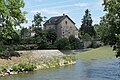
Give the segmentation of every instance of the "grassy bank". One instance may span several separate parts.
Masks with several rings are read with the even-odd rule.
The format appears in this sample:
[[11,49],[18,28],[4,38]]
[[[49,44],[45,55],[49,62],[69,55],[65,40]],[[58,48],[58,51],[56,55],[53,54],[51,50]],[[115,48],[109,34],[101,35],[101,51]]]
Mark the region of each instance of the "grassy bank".
[[90,51],[83,52],[81,53],[76,55],[76,57],[80,59],[80,60],[85,62],[89,62],[93,60],[106,59],[107,59],[115,58],[115,54],[116,54],[112,49],[112,48],[108,46],[104,46],[99,48],[98,48],[90,50]]

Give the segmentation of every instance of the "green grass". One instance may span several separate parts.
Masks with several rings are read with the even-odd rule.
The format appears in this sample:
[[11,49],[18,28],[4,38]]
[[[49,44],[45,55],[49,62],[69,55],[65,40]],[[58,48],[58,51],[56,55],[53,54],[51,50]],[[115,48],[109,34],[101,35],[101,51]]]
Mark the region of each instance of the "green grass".
[[103,47],[98,48],[90,50],[90,51],[83,52],[79,54],[76,55],[76,58],[80,59],[82,61],[86,62],[96,60],[106,59],[110,59],[115,58],[116,53],[113,51],[111,47],[107,46],[103,46]]

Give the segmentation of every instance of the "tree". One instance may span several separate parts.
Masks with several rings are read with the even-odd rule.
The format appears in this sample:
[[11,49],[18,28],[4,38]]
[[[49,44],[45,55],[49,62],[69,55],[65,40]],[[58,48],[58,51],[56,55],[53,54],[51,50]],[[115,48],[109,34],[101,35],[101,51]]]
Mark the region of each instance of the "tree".
[[10,39],[12,39],[12,36],[9,34],[14,33],[14,29],[16,26],[20,26],[22,22],[23,23],[26,21],[24,15],[25,17],[26,12],[22,12],[21,9],[22,8],[24,7],[24,1],[22,0],[0,0],[0,25],[3,38]]
[[106,41],[109,45],[113,46],[113,49],[117,51],[117,53],[116,57],[120,57],[120,0],[104,0],[103,7],[104,5],[104,11],[106,11],[106,14],[103,19],[106,23],[106,27],[108,27],[108,33],[105,38],[105,43]]
[[76,50],[74,49],[79,49],[83,48],[83,43],[82,45],[80,41],[77,37],[76,39],[72,34],[69,38],[69,42],[70,42],[71,49]]
[[106,20],[105,22],[104,17],[101,17],[102,20],[101,20],[99,24],[95,24],[94,26],[96,33],[96,39],[101,41],[105,43],[106,46],[107,42],[106,44],[107,40],[106,42],[107,38],[107,37],[109,33],[109,29],[107,25],[106,24]]
[[92,25],[92,21],[93,23],[91,16],[91,15],[88,9],[85,11],[85,15],[83,16],[81,28],[80,29],[81,35],[85,35],[83,34],[87,33],[92,37],[96,36],[95,35],[95,31],[93,26]]
[[82,39],[85,41],[90,41],[91,40],[91,36],[87,33],[86,32],[83,36],[82,34]]
[[34,36],[36,44],[38,45],[39,49],[43,49],[47,48],[47,42],[46,33],[41,29],[43,28],[37,27],[35,29],[35,36]]
[[48,42],[52,43],[52,45],[53,45],[57,38],[57,34],[55,30],[54,29],[51,29],[47,30],[47,37],[46,35]]
[[27,37],[28,35],[29,30],[26,28],[22,28],[20,32],[21,37],[22,39]]
[[70,45],[69,40],[67,38],[64,38],[57,40],[55,44],[58,50],[59,49],[70,49],[71,48]]
[[34,15],[34,20],[32,21],[34,26],[36,27],[40,27],[42,22],[43,22],[43,16],[42,18],[41,13],[38,13]]

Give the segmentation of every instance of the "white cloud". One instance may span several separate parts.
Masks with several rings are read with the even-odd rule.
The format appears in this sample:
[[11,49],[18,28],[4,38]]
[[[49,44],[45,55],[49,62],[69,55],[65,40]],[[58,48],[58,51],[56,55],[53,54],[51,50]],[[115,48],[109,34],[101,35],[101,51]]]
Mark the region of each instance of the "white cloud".
[[56,15],[60,15],[64,13],[68,13],[70,11],[64,10],[61,11],[57,9],[44,8],[42,9],[40,9],[32,10],[31,13],[36,14],[38,12],[42,13],[43,14],[47,14]]
[[75,4],[74,5],[74,6],[79,7],[85,7],[90,5],[87,3],[77,3]]
[[96,24],[98,24],[100,21],[100,17],[94,17],[92,18],[93,20],[93,25]]

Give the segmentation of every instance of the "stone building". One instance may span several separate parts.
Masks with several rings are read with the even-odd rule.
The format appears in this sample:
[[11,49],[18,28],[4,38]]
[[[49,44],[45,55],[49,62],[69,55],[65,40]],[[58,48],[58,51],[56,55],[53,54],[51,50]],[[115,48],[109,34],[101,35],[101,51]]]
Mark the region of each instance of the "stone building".
[[77,39],[78,37],[78,30],[76,26],[75,27],[75,22],[66,15],[64,13],[63,16],[58,16],[52,17],[44,23],[44,30],[47,31],[49,29],[55,29],[57,33],[57,39],[63,38],[66,37],[67,39],[70,35],[74,35]]

